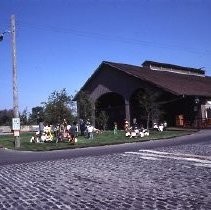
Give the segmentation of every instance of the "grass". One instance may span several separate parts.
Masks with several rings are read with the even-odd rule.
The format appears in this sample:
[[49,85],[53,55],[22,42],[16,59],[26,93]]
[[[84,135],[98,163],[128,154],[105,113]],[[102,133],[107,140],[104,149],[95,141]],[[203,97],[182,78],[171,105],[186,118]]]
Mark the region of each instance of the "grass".
[[[144,138],[138,138],[130,139],[127,137],[125,137],[124,131],[118,131],[118,134],[114,135],[112,131],[106,131],[101,134],[97,135],[95,135],[93,140],[91,140],[87,139],[82,136],[78,136],[78,142],[74,145],[73,145],[68,142],[62,142],[56,143],[55,141],[48,143],[30,143],[29,141],[33,133],[22,133],[20,139],[21,137],[21,146],[19,150],[30,151],[46,151],[63,149],[78,148],[94,146],[110,145],[114,144],[118,144],[134,142],[140,142],[149,140],[166,139],[190,134],[194,132],[193,130],[168,130],[163,132],[153,131],[150,132],[150,136],[142,137]],[[14,149],[14,139],[13,135],[4,135],[0,136],[0,145],[5,148],[12,149]]]

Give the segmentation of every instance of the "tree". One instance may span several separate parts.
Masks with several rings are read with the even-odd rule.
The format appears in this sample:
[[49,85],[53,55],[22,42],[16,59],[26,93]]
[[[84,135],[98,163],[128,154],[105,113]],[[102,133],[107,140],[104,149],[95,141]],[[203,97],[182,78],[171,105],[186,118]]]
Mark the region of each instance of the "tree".
[[8,110],[6,109],[2,110],[0,110],[0,125],[9,126],[10,126],[12,121],[13,115],[13,110],[11,109]]
[[159,117],[161,113],[160,108],[160,104],[159,106],[158,100],[161,95],[161,92],[152,90],[153,89],[145,88],[147,89],[142,89],[138,92],[136,98],[137,96],[137,101],[141,109],[143,109],[143,111],[145,115],[147,122],[147,129],[149,129],[149,125],[151,119],[152,122],[154,119],[159,119]]
[[32,112],[29,117],[28,122],[30,124],[39,124],[39,122],[38,122],[40,118],[43,119],[44,119],[44,107],[41,106],[37,106],[32,108]]
[[27,125],[28,123],[28,114],[27,109],[26,107],[20,115],[20,123],[23,125]]
[[62,119],[67,119],[67,121],[73,121],[74,119],[74,117],[72,113],[73,102],[72,101],[72,96],[69,96],[65,88],[60,91],[56,91],[52,92],[48,99],[48,101],[43,103],[44,105],[44,120],[46,123],[55,124],[60,123],[64,120]]
[[96,119],[97,125],[101,128],[102,127],[104,131],[106,128],[109,117],[105,111],[101,111]]
[[83,91],[80,91],[80,92],[77,99],[78,111],[79,118],[84,119],[90,119],[94,120],[92,118],[92,114],[94,110],[93,107],[93,103],[90,98],[87,92]]

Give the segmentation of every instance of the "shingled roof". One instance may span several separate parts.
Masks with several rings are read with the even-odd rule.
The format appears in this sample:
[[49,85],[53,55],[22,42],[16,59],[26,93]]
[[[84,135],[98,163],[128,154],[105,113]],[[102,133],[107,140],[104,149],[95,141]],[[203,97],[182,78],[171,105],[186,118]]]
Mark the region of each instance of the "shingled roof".
[[[143,81],[146,81],[162,89],[175,95],[198,96],[211,97],[211,77],[203,75],[204,76],[198,76],[185,74],[181,74],[173,72],[163,71],[152,70],[146,66],[144,67],[126,64],[103,61],[97,69],[87,81],[81,89],[81,90],[85,90],[87,85],[88,85],[98,72],[104,69],[103,67],[106,66],[111,67],[112,70],[120,71],[133,77],[135,77]],[[76,100],[78,94],[73,98]],[[183,68],[187,68],[190,70],[187,66]],[[179,68],[182,66],[176,66]],[[203,74],[205,72],[199,72]]]
[[166,71],[158,71],[149,69],[149,68],[132,65],[119,63],[110,62],[104,61],[103,64],[108,65],[115,69],[123,72],[127,74],[135,77],[141,80],[143,80],[153,84],[158,87],[172,93],[176,95],[200,96],[202,96],[211,97],[211,77],[205,76],[201,77],[201,76],[188,75],[184,74],[174,73]]

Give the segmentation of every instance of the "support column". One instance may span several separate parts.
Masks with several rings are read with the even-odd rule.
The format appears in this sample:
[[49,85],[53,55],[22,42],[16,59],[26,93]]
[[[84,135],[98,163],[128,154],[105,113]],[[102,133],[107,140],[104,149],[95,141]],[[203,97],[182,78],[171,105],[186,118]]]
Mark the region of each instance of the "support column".
[[130,123],[130,104],[128,100],[126,98],[125,101],[125,116],[126,120]]
[[92,124],[95,128],[95,103],[93,103],[92,106],[92,115],[91,118],[92,116],[91,122],[92,120]]

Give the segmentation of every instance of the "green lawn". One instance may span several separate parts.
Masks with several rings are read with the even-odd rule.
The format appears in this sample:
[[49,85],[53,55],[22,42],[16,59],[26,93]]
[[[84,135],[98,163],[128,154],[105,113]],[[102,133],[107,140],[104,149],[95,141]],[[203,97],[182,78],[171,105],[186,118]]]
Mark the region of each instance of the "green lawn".
[[[20,150],[33,151],[45,151],[61,149],[76,148],[88,147],[93,146],[98,146],[105,145],[118,144],[132,142],[138,142],[150,140],[163,139],[169,139],[173,137],[191,134],[194,131],[182,130],[169,130],[167,131],[162,132],[154,131],[150,131],[150,136],[147,136],[142,138],[138,138],[130,139],[127,136],[126,138],[123,131],[118,131],[118,134],[116,135],[113,134],[113,131],[106,131],[101,134],[97,135],[95,135],[93,140],[90,140],[85,138],[81,136],[78,137],[78,142],[74,145],[72,145],[68,142],[64,142],[56,143],[55,141],[48,143],[29,143],[30,139],[33,134],[34,133],[22,133],[20,139],[21,137],[21,146]],[[14,137],[11,135],[4,135],[0,136],[0,145],[6,148],[10,149],[14,149]]]

